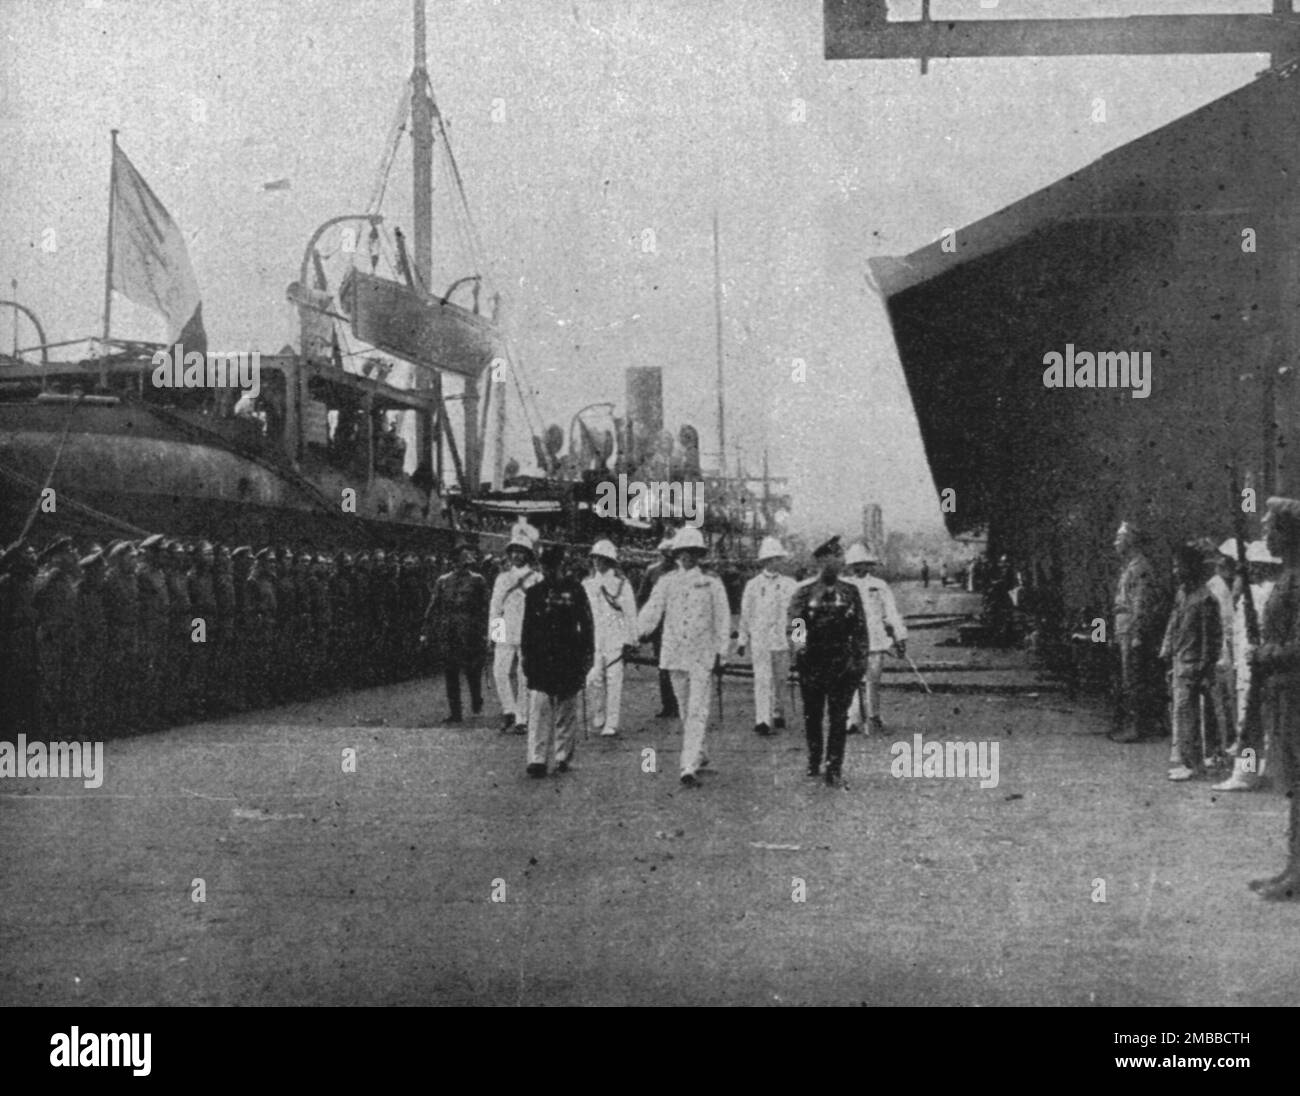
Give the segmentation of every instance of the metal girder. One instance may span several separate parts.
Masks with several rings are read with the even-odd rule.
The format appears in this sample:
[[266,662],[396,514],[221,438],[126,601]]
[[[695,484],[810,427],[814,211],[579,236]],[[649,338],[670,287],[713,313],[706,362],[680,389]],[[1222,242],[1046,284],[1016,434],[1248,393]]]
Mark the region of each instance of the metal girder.
[[944,59],[962,57],[1022,56],[1204,54],[1261,53],[1282,61],[1300,54],[1300,15],[1285,10],[1255,14],[1151,15],[1097,18],[887,21],[885,0],[823,0],[825,59]]

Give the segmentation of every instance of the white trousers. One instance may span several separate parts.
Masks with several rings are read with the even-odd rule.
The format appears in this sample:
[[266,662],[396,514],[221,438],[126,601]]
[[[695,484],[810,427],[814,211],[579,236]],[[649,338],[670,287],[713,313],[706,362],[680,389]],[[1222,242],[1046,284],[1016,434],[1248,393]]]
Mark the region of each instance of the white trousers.
[[866,719],[880,717],[880,692],[885,654],[884,652],[873,652],[868,655],[866,673],[862,681],[862,688],[855,691],[848,711],[848,722],[853,725],[862,726],[865,722],[862,710],[861,696],[865,693],[866,705]]
[[784,718],[784,693],[788,683],[790,664],[790,655],[787,648],[773,651],[752,651],[752,659],[754,686],[755,724],[766,724],[770,727],[777,716]]
[[577,693],[561,699],[543,692],[533,691],[529,695],[529,708],[532,716],[528,726],[527,750],[528,764],[551,764],[552,758],[556,762],[571,760],[576,746],[576,719]]
[[695,774],[707,756],[704,747],[705,732],[709,716],[710,696],[710,667],[669,671],[673,692],[676,699],[683,726],[683,743],[680,762],[682,774]]
[[614,732],[619,731],[625,661],[622,657],[623,650],[622,646],[605,651],[597,651],[587,678],[589,716],[593,729]]
[[[519,644],[496,643],[495,647],[493,670],[495,685],[503,715],[514,715],[518,724],[528,723],[529,694],[522,669]],[[517,686],[512,679],[512,674],[517,680]]]

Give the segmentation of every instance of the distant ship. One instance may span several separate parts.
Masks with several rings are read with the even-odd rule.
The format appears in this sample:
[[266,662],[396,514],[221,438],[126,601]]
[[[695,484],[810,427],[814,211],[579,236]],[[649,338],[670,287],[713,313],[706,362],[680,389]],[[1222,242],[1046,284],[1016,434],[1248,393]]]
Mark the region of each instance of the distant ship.
[[[748,559],[791,504],[778,478],[727,469],[721,389],[721,291],[717,288],[719,462],[715,474],[701,472],[698,433],[686,424],[675,435],[664,431],[661,370],[627,369],[627,408],[616,418],[612,404],[593,404],[574,414],[568,433],[543,421],[499,315],[499,298],[487,291],[482,250],[425,63],[424,0],[414,0],[414,61],[367,210],[329,218],[312,233],[287,296],[300,315],[300,345],[258,356],[260,389],[255,396],[232,387],[158,385],[154,354],[184,349],[206,379],[222,360],[206,352],[200,300],[180,231],[113,137],[103,335],[51,343],[35,311],[18,301],[0,301],[14,316],[15,349],[0,359],[0,544],[29,532],[40,542],[60,531],[97,539],[154,533],[254,544],[276,543],[447,551],[460,536],[499,551],[514,522],[527,519],[548,540],[581,545],[609,536],[634,556],[652,554],[657,540],[688,521],[701,523],[715,554],[726,559]],[[701,514],[687,514],[681,507],[603,517],[596,503],[602,485],[620,477],[704,484]],[[440,294],[432,288],[434,151],[440,152],[458,238],[468,241],[468,275],[457,277]],[[412,245],[380,212],[400,144],[409,131],[412,149]],[[111,322],[114,291],[168,318],[168,341],[148,343],[113,337]],[[504,451],[508,398],[513,390],[523,405],[538,471],[524,475]],[[84,352],[68,361],[50,356],[79,346]],[[36,336],[18,347],[18,329]],[[483,468],[490,439],[494,465]]]
[[[302,345],[259,356],[260,389],[256,396],[228,387],[164,387],[157,384],[155,353],[184,347],[193,358],[197,375],[221,364],[206,352],[200,305],[189,318],[172,314],[194,280],[179,230],[113,138],[104,332],[99,338],[51,342],[36,312],[19,301],[0,301],[14,316],[15,348],[0,356],[0,536],[5,543],[26,532],[41,541],[59,531],[98,539],[155,532],[236,542],[447,549],[455,536],[455,513],[442,486],[442,453],[450,452],[464,498],[473,497],[482,452],[476,421],[478,380],[509,353],[495,315],[480,310],[481,275],[458,278],[441,297],[431,291],[431,176],[436,125],[464,215],[469,211],[425,68],[423,1],[415,0],[415,61],[404,110],[390,138],[384,180],[408,123],[413,143],[415,256],[408,257],[400,229],[389,234],[378,209],[383,187],[366,213],[329,219],[313,234],[288,297],[300,308]],[[168,317],[169,342],[145,343],[111,336],[113,291]],[[465,433],[458,447],[441,393],[444,373],[462,378]],[[332,291],[318,245],[331,236],[353,255],[353,266]],[[343,354],[339,329],[376,350]],[[412,424],[420,457],[407,475],[406,440]],[[85,352],[73,360],[54,360],[49,353],[78,346]],[[389,383],[389,373],[409,362],[407,384]],[[35,341],[18,347],[18,330],[35,332]],[[380,258],[387,258],[397,276],[381,274]]]

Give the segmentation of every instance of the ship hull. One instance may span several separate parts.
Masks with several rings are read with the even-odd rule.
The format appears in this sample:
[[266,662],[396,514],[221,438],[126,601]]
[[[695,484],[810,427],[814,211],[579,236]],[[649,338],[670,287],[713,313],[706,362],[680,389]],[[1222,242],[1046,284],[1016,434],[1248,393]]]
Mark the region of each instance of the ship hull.
[[[36,515],[29,535],[39,542],[58,532],[103,539],[152,532],[240,544],[290,543],[329,547],[385,546],[422,551],[441,551],[450,547],[455,532],[437,523],[438,498],[432,500],[403,477],[368,477],[326,467],[308,475],[289,466],[269,449],[223,441],[198,415],[186,416],[137,402],[97,404],[54,401],[0,403],[0,538],[7,542],[17,537],[34,509]],[[51,495],[41,495],[52,468]]]

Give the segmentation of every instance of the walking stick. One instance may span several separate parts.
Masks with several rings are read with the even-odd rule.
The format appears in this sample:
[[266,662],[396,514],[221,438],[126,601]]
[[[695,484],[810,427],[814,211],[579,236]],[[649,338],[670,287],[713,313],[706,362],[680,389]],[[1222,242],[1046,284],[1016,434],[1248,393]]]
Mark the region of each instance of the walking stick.
[[720,657],[718,661],[715,665],[715,674],[716,688],[718,700],[719,724],[719,731],[723,730],[724,720],[723,698],[722,683],[722,667]]
[[933,695],[933,691],[925,680],[911,656],[904,653],[904,657],[913,671],[917,678],[923,686],[927,694]]

